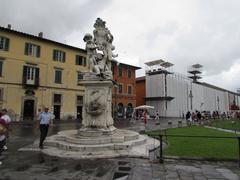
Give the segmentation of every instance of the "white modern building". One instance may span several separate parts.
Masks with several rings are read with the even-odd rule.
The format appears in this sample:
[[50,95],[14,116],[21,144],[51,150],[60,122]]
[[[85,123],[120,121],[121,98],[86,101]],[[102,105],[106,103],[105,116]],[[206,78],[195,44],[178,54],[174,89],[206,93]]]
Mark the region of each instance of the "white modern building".
[[145,100],[147,105],[155,106],[155,110],[158,110],[161,116],[170,117],[181,117],[188,111],[209,111],[228,112],[231,108],[230,95],[232,99],[233,97],[232,103],[236,103],[237,106],[240,106],[239,101],[240,95],[237,93],[231,92],[215,86],[205,83],[198,82],[184,75],[179,74],[170,70],[173,64],[162,60],[158,60],[145,63],[150,68],[146,72],[145,82],[146,84],[146,95]]

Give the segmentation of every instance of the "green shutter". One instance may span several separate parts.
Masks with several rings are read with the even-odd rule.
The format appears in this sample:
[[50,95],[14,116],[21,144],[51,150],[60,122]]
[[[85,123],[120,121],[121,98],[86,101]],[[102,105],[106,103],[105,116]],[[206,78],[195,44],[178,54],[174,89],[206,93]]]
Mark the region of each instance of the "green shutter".
[[57,83],[57,70],[55,70],[55,80],[54,78],[55,81],[53,82]]
[[35,85],[39,85],[39,68],[36,68],[35,79]]
[[55,70],[55,83],[58,83],[58,70]]
[[63,53],[63,61],[61,62],[65,62],[66,55],[64,51]]
[[76,55],[75,62],[76,65],[78,65],[78,55]]
[[28,55],[29,43],[25,43],[25,55]]
[[59,82],[62,83],[62,71],[59,71],[60,73],[59,72],[60,76],[59,74],[60,78],[59,76]]
[[119,77],[122,77],[123,71],[122,66],[119,65],[118,70],[119,72],[118,73]]
[[3,101],[3,97],[4,89],[2,88],[0,88],[0,100]]
[[86,59],[87,58],[83,57],[84,62],[84,66],[86,66]]
[[3,37],[0,36],[0,49],[3,49],[3,47],[2,44],[3,46],[2,39]]
[[9,40],[10,39],[6,38],[5,46],[5,50],[8,51],[9,49]]
[[23,84],[26,84],[27,73],[27,69],[28,67],[27,66],[23,66],[23,79],[22,80]]
[[40,46],[37,46],[37,57],[40,57]]
[[79,56],[79,65],[83,66],[81,65],[83,65],[83,61],[82,56]]
[[0,61],[0,78],[2,75],[3,63],[3,61]]
[[55,70],[55,83],[57,83],[61,84],[62,82],[62,71],[60,70]]
[[53,50],[53,60],[56,60],[56,50]]

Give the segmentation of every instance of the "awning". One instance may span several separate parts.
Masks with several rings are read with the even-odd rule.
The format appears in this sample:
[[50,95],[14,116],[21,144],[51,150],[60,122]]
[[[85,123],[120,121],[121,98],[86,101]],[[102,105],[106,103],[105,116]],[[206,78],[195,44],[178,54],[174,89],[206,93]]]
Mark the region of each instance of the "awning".
[[144,63],[148,66],[160,65],[161,63],[166,62],[164,60],[160,59],[158,60],[151,61],[149,62]]
[[140,109],[154,109],[154,107],[152,106],[146,105],[142,105],[134,108],[135,110]]

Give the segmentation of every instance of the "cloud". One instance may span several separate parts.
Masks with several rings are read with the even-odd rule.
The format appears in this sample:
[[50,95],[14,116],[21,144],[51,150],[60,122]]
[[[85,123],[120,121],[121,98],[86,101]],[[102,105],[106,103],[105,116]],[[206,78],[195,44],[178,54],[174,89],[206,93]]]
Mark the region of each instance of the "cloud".
[[[93,25],[97,17],[100,17],[107,22],[106,26],[108,27],[114,36],[115,53],[119,54],[118,60],[129,64],[144,67],[144,62],[162,58],[175,64],[173,70],[186,75],[188,65],[199,63],[203,65],[204,73],[203,81],[215,82],[225,88],[230,88],[234,89],[236,86],[232,80],[227,83],[221,83],[219,79],[233,78],[240,70],[236,69],[233,71],[234,67],[238,67],[240,56],[240,25],[239,21],[240,15],[240,1],[236,0],[213,0],[209,1],[197,0],[173,0],[169,1],[163,0],[141,0],[141,3],[137,0],[103,0],[99,1],[89,0],[53,0],[49,1],[43,0],[2,0],[0,3],[0,24],[5,26],[10,22],[14,28],[34,35],[43,30],[45,37],[58,41],[84,48],[84,42],[81,40],[85,33],[91,33],[93,30]],[[144,75],[144,70],[137,72],[138,76]]]
[[[96,18],[96,13],[109,4],[110,0],[97,1],[91,0],[80,0],[82,1],[74,0],[69,1],[65,0],[49,0],[51,1],[43,0],[20,0],[22,1],[14,0],[2,0],[0,3],[0,16],[1,14],[0,24],[5,26],[8,24],[12,24],[13,29],[37,35],[38,33],[42,31],[45,37],[62,42],[68,41],[68,37],[77,32],[77,34],[83,36],[85,30],[89,28],[89,24],[93,22]],[[79,36],[79,40],[83,39]],[[69,40],[68,43],[72,43]]]
[[234,91],[235,91],[240,88],[240,59],[237,59],[239,60],[235,63],[227,70],[222,71],[221,73],[210,76],[204,78],[205,80],[206,81],[210,83],[229,90]]
[[[169,56],[172,56],[178,59],[180,63],[185,62],[184,65],[190,65],[197,62],[204,65],[206,71],[206,75],[212,75],[220,73],[221,71],[229,69],[240,56],[240,53],[238,49],[240,42],[236,40],[240,38],[240,25],[237,21],[239,16],[235,16],[238,14],[238,9],[233,7],[233,1],[229,1],[227,4],[222,1],[213,2],[211,3],[202,3],[196,11],[192,19],[192,22],[189,22],[190,27],[189,31],[185,31],[179,32],[171,51],[168,52]],[[183,69],[176,59],[176,64]],[[236,7],[236,0],[235,5]]]

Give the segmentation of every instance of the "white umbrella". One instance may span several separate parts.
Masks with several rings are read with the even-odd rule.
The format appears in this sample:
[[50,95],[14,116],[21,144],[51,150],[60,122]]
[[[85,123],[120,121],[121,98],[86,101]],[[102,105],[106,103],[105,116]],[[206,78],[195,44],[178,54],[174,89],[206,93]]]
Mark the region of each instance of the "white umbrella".
[[152,106],[146,105],[142,105],[134,108],[135,110],[142,109],[154,109],[154,107]]

